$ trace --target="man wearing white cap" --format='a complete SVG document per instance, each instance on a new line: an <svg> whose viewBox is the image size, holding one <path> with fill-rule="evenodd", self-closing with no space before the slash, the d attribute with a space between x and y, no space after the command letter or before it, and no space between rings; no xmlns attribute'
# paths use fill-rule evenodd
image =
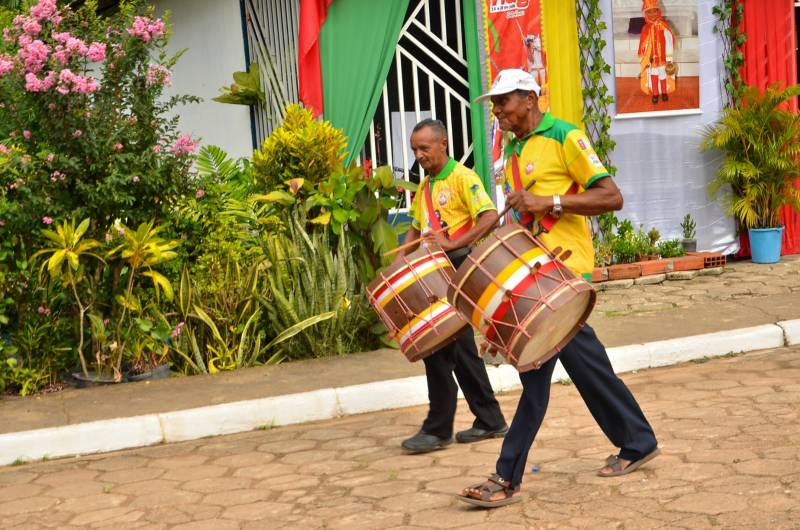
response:
<svg viewBox="0 0 800 530"><path fill-rule="evenodd" d="M535 79L524 70L510 69L500 72L488 93L480 97L477 101L491 100L500 128L514 134L506 149L505 187L507 203L512 206L518 221L534 230L548 248L559 247L573 251L564 263L576 273L590 279L595 256L586 216L622 209L623 200L621 193L593 149L586 135L575 126L539 110L538 99L540 88ZM601 477L612 477L630 473L657 455L659 451L654 433L629 389L614 373L604 347L590 326L585 325L561 351L558 357L603 432L620 451L606 459L605 465L596 472ZM514 418L504 440L494 474L485 482L464 489L458 497L462 501L484 507L495 507L521 501L520 488L529 451L544 418L549 398L551 376L556 362L555 356L538 370L519 373L523 389ZM524 191L532 179L536 182L528 191Z"/></svg>

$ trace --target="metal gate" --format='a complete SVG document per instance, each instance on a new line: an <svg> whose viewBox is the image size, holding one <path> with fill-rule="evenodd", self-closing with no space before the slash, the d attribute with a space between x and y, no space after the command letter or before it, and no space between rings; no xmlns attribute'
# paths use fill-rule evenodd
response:
<svg viewBox="0 0 800 530"><path fill-rule="evenodd" d="M244 22L246 27L246 51L250 62L258 62L261 73L262 88L268 98L266 103L255 106L251 112L254 127L256 147L261 146L268 135L281 124L286 105L299 101L298 72L297 60L298 54L299 8L300 0L242 0Z"/></svg>
<svg viewBox="0 0 800 530"><path fill-rule="evenodd" d="M453 158L471 166L473 148L470 121L469 87L461 0L411 0L404 24L401 31L393 62L383 88L382 96L362 152L361 160L370 160L373 166L388 165L403 173L405 179L418 183L424 173L415 161L409 145L410 134L415 124L422 119L430 117L442 120L447 125L449 153ZM409 205L410 195L407 193L405 205Z"/></svg>
<svg viewBox="0 0 800 530"><path fill-rule="evenodd" d="M369 133L361 152L360 161L369 160L373 166L391 165L408 180L418 182L423 173L416 163L409 147L410 132L420 119L431 117L442 120L448 127L449 155L471 167L473 158L468 76L461 0L410 0L408 9L395 53ZM281 123L284 105L298 100L297 52L299 13L299 0L243 0L243 15L246 21L248 50L251 60L258 62L262 72L262 82L269 102L254 108L256 145L261 145L270 132Z"/></svg>

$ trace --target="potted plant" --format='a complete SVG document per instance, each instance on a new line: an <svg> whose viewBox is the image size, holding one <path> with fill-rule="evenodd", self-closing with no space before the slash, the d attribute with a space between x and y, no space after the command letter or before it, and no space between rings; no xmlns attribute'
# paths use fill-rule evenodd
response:
<svg viewBox="0 0 800 530"><path fill-rule="evenodd" d="M715 197L723 187L730 188L725 204L727 212L737 218L741 226L748 229L752 258L756 263L773 263L779 261L783 228L779 214L781 207L788 204L800 210L800 191L793 184L800 176L800 116L781 108L784 103L800 94L800 84L781 89L774 84L763 92L752 86L743 92L741 106L726 109L716 123L706 128L700 150L718 149L724 153L725 159L718 169L716 177L709 185L709 193Z"/></svg>
<svg viewBox="0 0 800 530"><path fill-rule="evenodd" d="M695 237L696 231L696 224L691 215L688 212L684 217L681 223L681 226L683 237L681 244L685 252L696 252L696 241Z"/></svg>

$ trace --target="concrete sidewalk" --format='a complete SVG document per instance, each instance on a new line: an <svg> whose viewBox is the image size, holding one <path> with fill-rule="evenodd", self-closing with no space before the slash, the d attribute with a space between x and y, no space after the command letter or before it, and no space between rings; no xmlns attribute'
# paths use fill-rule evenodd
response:
<svg viewBox="0 0 800 530"><path fill-rule="evenodd" d="M407 363L398 351L381 351L250 369L210 376L199 376L60 392L41 396L0 399L0 464L26 459L115 449L248 430L263 426L297 423L375 410L425 403L424 365ZM590 322L606 345L617 371L665 365L700 357L775 347L800 342L800 325L792 320L800 319L800 256L788 256L776 265L758 265L747 262L730 263L722 275L700 275L692 279L621 288L614 284L604 285ZM489 368L494 387L499 390L511 390L519 384L514 369L507 365Z"/></svg>

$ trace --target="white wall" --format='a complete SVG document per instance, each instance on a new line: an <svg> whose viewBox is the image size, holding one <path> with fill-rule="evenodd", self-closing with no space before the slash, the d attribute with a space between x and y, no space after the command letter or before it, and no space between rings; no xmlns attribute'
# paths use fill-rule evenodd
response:
<svg viewBox="0 0 800 530"><path fill-rule="evenodd" d="M176 65L173 74L173 84L166 94L186 94L198 96L204 99L201 103L178 108L180 116L180 130L202 139L203 144L219 145L234 157L249 156L252 152L252 143L249 108L244 106L223 104L210 100L218 95L220 86L232 84L232 72L245 70L245 58L240 7L238 0L160 0L155 3L159 15L166 10L171 11L172 36L169 46L171 54L183 48L189 48Z"/></svg>
<svg viewBox="0 0 800 530"><path fill-rule="evenodd" d="M722 71L722 47L718 37L713 33L714 17L711 10L716 0L697 0L698 18L700 89L700 110L693 114L627 119L613 118L610 134L618 143L610 158L618 171L615 179L623 192L625 206L618 216L631 219L636 225L644 224L646 228L656 227L664 239L680 236L680 221L686 213L691 213L697 223L698 249L731 252L738 249L734 220L722 212L719 201L708 197L707 184L714 176L721 156L716 153L700 153L699 148L703 127L712 123L718 118L723 105L719 76ZM621 0L604 0L601 5L608 28L603 36L607 42L613 43L612 1L616 6ZM604 58L608 64L614 64L613 45L604 49ZM606 83L613 89L615 81L613 76L607 76ZM611 108L612 116L616 116L616 108Z"/></svg>

